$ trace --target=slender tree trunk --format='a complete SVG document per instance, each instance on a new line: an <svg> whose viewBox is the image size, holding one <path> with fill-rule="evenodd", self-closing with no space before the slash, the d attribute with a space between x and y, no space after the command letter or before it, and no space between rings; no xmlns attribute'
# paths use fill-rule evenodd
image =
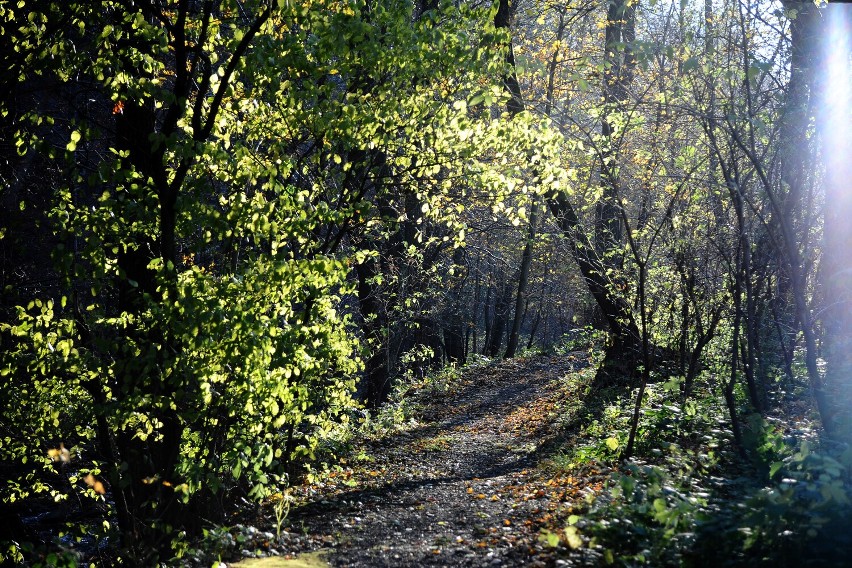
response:
<svg viewBox="0 0 852 568"><path fill-rule="evenodd" d="M601 125L603 151L600 156L601 181L604 191L595 208L595 244L598 255L606 259L608 268L620 265L620 256L614 253L620 246L623 240L623 229L618 208L621 181L619 171L619 148L623 132L618 132L615 125L624 109L633 75L635 63L631 45L635 38L635 3L630 0L614 0L608 3L607 19L605 29L605 65L603 90L604 114Z"/></svg>
<svg viewBox="0 0 852 568"><path fill-rule="evenodd" d="M378 260L371 258L356 266L358 299L365 337L371 343L370 352L365 365L366 392L365 396L368 407L376 408L388 399L390 392L390 377L386 351L387 340L385 336L387 332L386 312L373 283L378 271Z"/></svg>
<svg viewBox="0 0 852 568"><path fill-rule="evenodd" d="M499 355L503 344L503 340L507 327L512 294L512 287L505 274L505 270L501 267L498 273L495 288L493 315L491 330L487 347L487 355L491 357L495 357Z"/></svg>
<svg viewBox="0 0 852 568"><path fill-rule="evenodd" d="M494 320L491 309L491 301L493 286L490 281L487 285L483 308L484 338L482 352L483 355L487 355L489 347L491 343L491 337L493 330L493 320ZM489 275L489 282L493 277L493 275Z"/></svg>
<svg viewBox="0 0 852 568"><path fill-rule="evenodd" d="M482 274L480 268L482 259L478 257L476 265L476 277L475 290L473 302L473 309L471 318L467 325L466 355L471 352L478 353L478 342L479 318L481 299L481 284ZM472 345L468 345L468 341L472 341Z"/></svg>
<svg viewBox="0 0 852 568"><path fill-rule="evenodd" d="M526 293L528 285L530 269L532 262L533 251L536 234L538 211L538 202L534 196L530 212L528 232L519 269L517 294L515 298L514 315L504 357L509 358L514 357L518 347L521 325L524 311L523 306L526 300Z"/></svg>
<svg viewBox="0 0 852 568"><path fill-rule="evenodd" d="M650 378L651 358L647 324L646 295L646 263L640 259L634 243L631 243L631 248L634 252L634 257L638 264L639 272L638 293L640 305L640 314L642 345L642 358L643 362L640 387L636 397L627 445L621 457L623 461L631 458L633 454L635 441L639 423L643 398Z"/></svg>
<svg viewBox="0 0 852 568"><path fill-rule="evenodd" d="M521 265L519 273L518 290L516 298L514 318L506 352L504 358L510 358L514 356L518 345L522 316L520 308L525 299L527 285L536 233L539 202L537 198L533 197L530 214L528 235L523 252ZM555 42L555 48L549 63L548 81L546 96L545 116L549 117L553 106L553 97L555 85L555 79L561 44L565 29L565 13L560 11ZM518 87L518 100L522 100L520 96L520 92ZM533 332L529 341L531 345Z"/></svg>
<svg viewBox="0 0 852 568"><path fill-rule="evenodd" d="M758 412L764 411L763 398L757 384L755 374L755 360L754 349L756 340L758 322L756 317L753 278L751 244L749 237L751 231L744 226L745 218L743 209L744 199L741 185L737 184L735 190L738 194L736 205L740 236L739 243L742 253L742 266L738 273L738 277L743 284L742 288L745 295L745 315L743 322L745 328L743 349L742 364L751 403Z"/></svg>
<svg viewBox="0 0 852 568"><path fill-rule="evenodd" d="M736 449L741 456L745 458L745 452L734 393L734 389L737 381L739 362L739 352L738 347L740 340L740 336L742 312L741 306L742 300L741 284L738 278L734 278L733 286L734 310L734 317L731 348L730 377L726 380L722 378L723 391L730 418ZM739 257L741 252L737 250L735 264L738 268L741 263Z"/></svg>
<svg viewBox="0 0 852 568"><path fill-rule="evenodd" d="M454 269L450 284L450 291L448 295L449 305L445 320L447 324L444 328L444 349L448 362L455 364L465 364L465 334L466 322L469 316L466 311L463 299L467 274L466 274L464 249L460 247L453 252L453 261Z"/></svg>

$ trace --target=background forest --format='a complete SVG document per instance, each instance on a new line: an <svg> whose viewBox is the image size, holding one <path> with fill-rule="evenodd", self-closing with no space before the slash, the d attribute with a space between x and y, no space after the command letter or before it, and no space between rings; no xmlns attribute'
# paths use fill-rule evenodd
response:
<svg viewBox="0 0 852 568"><path fill-rule="evenodd" d="M445 367L555 348L594 334L603 353L595 384L629 389L629 420L622 436L601 435L620 460L644 455L650 435L641 426L654 385L668 384L672 405L694 415L718 401L735 454L765 460L767 478L812 480L781 499L802 523L801 535L821 537L837 507L848 508L852 332L852 190L852 46L850 6L795 1L703 0L506 0L462 2L423 0L196 0L80 1L0 1L2 68L0 75L0 390L0 559L34 562L37 550L25 521L28 503L51 502L97 515L104 523L88 531L107 536L128 566L167 562L210 521L222 521L245 500L261 501L302 476L342 435L395 401L395 390ZM791 404L802 406L819 430L799 431L782 420Z"/></svg>

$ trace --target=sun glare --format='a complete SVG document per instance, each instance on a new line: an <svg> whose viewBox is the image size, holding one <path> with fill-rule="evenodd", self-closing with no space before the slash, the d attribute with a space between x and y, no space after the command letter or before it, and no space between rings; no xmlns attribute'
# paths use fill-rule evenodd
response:
<svg viewBox="0 0 852 568"><path fill-rule="evenodd" d="M852 159L849 153L852 148L852 115L852 74L850 57L852 44L849 16L850 11L848 6L834 4L827 6L824 12L828 32L824 37L824 72L823 111L826 115L825 149L829 153L828 162L837 165L837 162L845 163Z"/></svg>
<svg viewBox="0 0 852 568"><path fill-rule="evenodd" d="M824 319L829 347L829 371L836 401L852 401L852 361L850 345L852 334L852 73L850 69L852 48L852 5L830 4L821 11L824 18L823 59L820 71L822 87L819 103L819 126L824 167L825 213L824 235L825 253L823 266L825 287L824 292L829 308ZM847 402L837 402L839 407L852 408Z"/></svg>

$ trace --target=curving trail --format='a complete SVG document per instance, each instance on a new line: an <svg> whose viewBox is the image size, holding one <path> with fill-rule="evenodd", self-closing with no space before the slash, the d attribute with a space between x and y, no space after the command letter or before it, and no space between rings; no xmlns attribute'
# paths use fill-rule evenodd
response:
<svg viewBox="0 0 852 568"><path fill-rule="evenodd" d="M554 564L549 548L537 542L540 528L549 524L586 490L575 479L545 479L536 468L539 450L555 432L554 423L561 407L580 396L565 377L587 364L581 354L521 359L469 371L450 393L426 401L418 417L418 426L365 445L371 461L355 464L332 474L323 483L302 489L311 499L290 514L288 531L279 546L278 554L326 549L325 560L333 566L382 567L473 566L542 566Z"/></svg>

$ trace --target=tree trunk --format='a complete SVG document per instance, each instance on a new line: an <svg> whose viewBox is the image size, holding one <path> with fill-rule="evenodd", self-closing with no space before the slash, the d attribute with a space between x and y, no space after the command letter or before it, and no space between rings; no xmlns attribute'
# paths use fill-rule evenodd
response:
<svg viewBox="0 0 852 568"><path fill-rule="evenodd" d="M482 352L483 356L488 354L488 348L491 343L491 337L493 330L493 318L491 310L491 300L493 287L490 282L491 277L489 274L489 283L487 284L485 297L483 307L484 338Z"/></svg>
<svg viewBox="0 0 852 568"><path fill-rule="evenodd" d="M473 303L473 308L470 321L467 324L467 335L465 343L465 359L470 352L478 353L478 343L479 313L481 301L481 284L482 274L480 268L482 259L478 257L476 265L476 279Z"/></svg>
<svg viewBox="0 0 852 568"><path fill-rule="evenodd" d="M504 358L510 358L514 357L518 347L521 325L524 311L523 307L525 302L533 251L537 225L538 205L537 201L533 198L529 220L528 234L522 256L518 278L518 286L515 300L514 315Z"/></svg>
<svg viewBox="0 0 852 568"><path fill-rule="evenodd" d="M450 291L448 295L449 305L445 318L447 324L444 328L444 349L448 362L461 365L466 361L465 344L465 331L468 314L463 300L464 296L465 283L467 278L467 270L464 263L465 259L464 249L459 247L455 249L453 256L454 273L452 277Z"/></svg>
<svg viewBox="0 0 852 568"><path fill-rule="evenodd" d="M368 407L377 408L388 399L390 392L390 378L386 352L387 319L383 304L378 296L378 292L373 282L378 272L377 260L372 258L356 266L358 299L365 337L370 344L370 354L366 361L365 370L366 389L365 397Z"/></svg>
<svg viewBox="0 0 852 568"><path fill-rule="evenodd" d="M607 18L605 30L605 65L603 91L604 113L601 124L602 143L603 149L600 156L600 173L604 192L595 207L595 244L598 255L607 260L607 266L616 267L621 264L620 255L613 253L620 248L623 240L623 229L617 201L621 192L619 169L619 149L623 132L616 133L614 122L617 116L625 111L624 106L628 99L628 90L634 74L635 60L630 43L635 40L635 4L630 0L614 0L608 4Z"/></svg>
<svg viewBox="0 0 852 568"><path fill-rule="evenodd" d="M489 357L497 357L501 350L508 322L511 303L512 292L512 288L505 274L505 270L501 267L497 275L497 280L495 286L493 316L490 335L486 353Z"/></svg>

